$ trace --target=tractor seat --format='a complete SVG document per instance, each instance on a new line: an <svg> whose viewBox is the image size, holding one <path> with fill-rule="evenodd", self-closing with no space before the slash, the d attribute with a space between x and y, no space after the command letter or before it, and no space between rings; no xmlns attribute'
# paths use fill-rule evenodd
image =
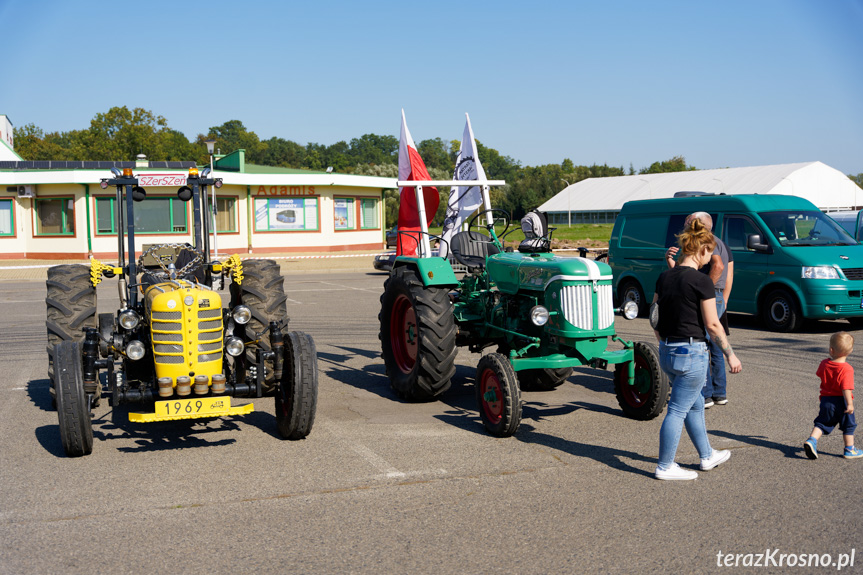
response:
<svg viewBox="0 0 863 575"><path fill-rule="evenodd" d="M482 271L485 267L487 257L494 254L500 253L499 248L493 243L489 237L475 231L462 231L453 236L450 242L450 250L454 258L460 263L464 265L468 268L468 272L473 273Z"/></svg>

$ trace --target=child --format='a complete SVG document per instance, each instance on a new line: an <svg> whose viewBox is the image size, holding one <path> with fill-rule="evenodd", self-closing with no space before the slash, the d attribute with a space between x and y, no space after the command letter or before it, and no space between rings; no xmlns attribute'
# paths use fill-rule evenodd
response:
<svg viewBox="0 0 863 575"><path fill-rule="evenodd" d="M863 451L854 448L854 432L856 428L853 399L854 379L854 368L846 361L853 348L854 338L848 333L843 331L831 335L829 351L830 359L823 360L815 373L821 378L820 399L820 411L814 422L815 426L804 444L804 450L808 458L814 459L818 458L817 443L822 434L829 434L837 424L843 433L845 446L844 459L854 459L863 457Z"/></svg>

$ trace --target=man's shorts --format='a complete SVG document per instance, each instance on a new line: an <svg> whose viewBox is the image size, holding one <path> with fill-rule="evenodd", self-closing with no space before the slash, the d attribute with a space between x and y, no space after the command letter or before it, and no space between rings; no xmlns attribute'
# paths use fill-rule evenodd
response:
<svg viewBox="0 0 863 575"><path fill-rule="evenodd" d="M815 427L818 427L826 435L832 432L834 428L838 425L844 435L853 435L856 428L856 420L853 413L849 414L845 413L846 406L844 396L827 396L820 398L820 408L819 413L814 422Z"/></svg>

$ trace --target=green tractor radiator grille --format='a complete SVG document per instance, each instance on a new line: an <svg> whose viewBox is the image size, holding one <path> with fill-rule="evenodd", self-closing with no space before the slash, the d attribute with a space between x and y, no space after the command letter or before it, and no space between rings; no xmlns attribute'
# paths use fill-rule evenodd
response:
<svg viewBox="0 0 863 575"><path fill-rule="evenodd" d="M612 288L611 284L598 285L594 283L586 283L584 284L564 286L561 290L561 308L567 322L580 329L589 330L597 329L601 330L606 329L614 324L614 314L612 298ZM594 318L594 293L596 293L597 304L596 309L596 318Z"/></svg>

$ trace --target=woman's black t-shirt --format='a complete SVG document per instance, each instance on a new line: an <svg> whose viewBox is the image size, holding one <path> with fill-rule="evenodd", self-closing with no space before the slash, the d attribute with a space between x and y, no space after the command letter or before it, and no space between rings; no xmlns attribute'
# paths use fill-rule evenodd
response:
<svg viewBox="0 0 863 575"><path fill-rule="evenodd" d="M714 284L709 276L687 266L678 265L662 273L657 280L655 292L658 296L659 310L659 323L657 329L661 338L686 338L690 337L701 338L705 337L705 326L701 308L701 300L715 298Z"/></svg>

